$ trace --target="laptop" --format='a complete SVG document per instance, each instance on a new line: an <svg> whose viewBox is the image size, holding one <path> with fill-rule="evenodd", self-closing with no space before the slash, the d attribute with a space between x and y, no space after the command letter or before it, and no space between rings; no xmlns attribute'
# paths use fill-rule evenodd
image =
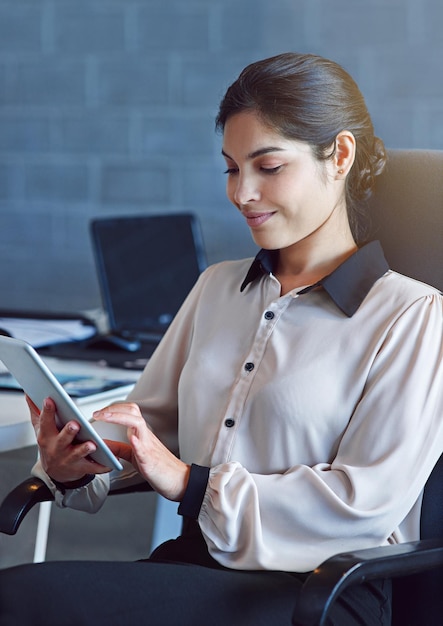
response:
<svg viewBox="0 0 443 626"><path fill-rule="evenodd" d="M111 336L144 341L158 341L163 335L199 276L207 264L199 223L195 215L188 213L113 217L93 219L91 223L91 236L104 309L107 315Z"/></svg>
<svg viewBox="0 0 443 626"><path fill-rule="evenodd" d="M168 213L96 218L90 222L90 232L103 306L108 322L109 332L104 335L99 334L84 342L53 346L44 351L47 355L92 360L102 360L111 366L142 369L167 329L200 274L207 266L206 255L198 219L193 213Z"/></svg>

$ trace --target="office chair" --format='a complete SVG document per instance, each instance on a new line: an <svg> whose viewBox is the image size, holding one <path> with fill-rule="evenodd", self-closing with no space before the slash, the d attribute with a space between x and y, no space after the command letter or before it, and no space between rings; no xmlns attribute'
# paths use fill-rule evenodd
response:
<svg viewBox="0 0 443 626"><path fill-rule="evenodd" d="M326 626L329 609L342 590L348 586L372 579L393 578L393 626L440 626L443 619L443 456L436 466L424 489L421 519L421 541L381 547L337 555L320 565L306 580L295 608L293 618L293 626ZM382 242L388 261L393 269L443 289L443 151L405 150L390 150L387 167L377 182L375 193L369 203L369 238L377 238ZM28 511L39 502L53 500L52 494L43 482L35 478L29 478L13 490L0 505L0 533L15 534ZM122 491L149 489L147 484Z"/></svg>

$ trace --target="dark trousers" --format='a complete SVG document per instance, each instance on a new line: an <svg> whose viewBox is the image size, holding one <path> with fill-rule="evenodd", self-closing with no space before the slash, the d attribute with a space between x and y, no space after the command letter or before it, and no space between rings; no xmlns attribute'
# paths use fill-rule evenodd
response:
<svg viewBox="0 0 443 626"><path fill-rule="evenodd" d="M0 571L0 626L249 626L290 626L297 595L306 575L282 572L229 570L220 566L213 561L197 536L186 536L165 544L155 551L150 560L137 562L52 562L19 566ZM390 622L390 583L381 582L348 589L335 604L330 626L388 626ZM200 562L181 562L190 554L187 560Z"/></svg>

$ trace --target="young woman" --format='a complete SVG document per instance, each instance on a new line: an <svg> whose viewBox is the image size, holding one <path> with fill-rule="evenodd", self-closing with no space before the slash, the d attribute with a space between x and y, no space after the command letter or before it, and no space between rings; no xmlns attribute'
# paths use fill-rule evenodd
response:
<svg viewBox="0 0 443 626"><path fill-rule="evenodd" d="M334 553L418 538L420 493L443 448L443 333L443 300L439 291L389 270L378 242L361 245L357 238L355 210L368 194L386 159L383 144L376 137L362 95L349 75L335 63L317 56L288 53L249 65L228 90L220 106L216 125L222 130L228 197L245 219L260 250L255 259L219 263L202 274L127 401L104 408L94 418L122 429L121 441L108 443L128 468L118 476L88 461L93 443L72 445L78 426L72 422L59 433L54 424L54 404L48 398L41 414L30 404L41 456L33 472L48 483L60 505L94 512L103 503L110 485L120 485L140 474L164 497L177 502L184 522L182 536L159 547L148 561L136 563L49 563L0 571L0 614L3 624L48 624L138 624L289 625L298 589L309 571ZM330 624L390 624L390 583L382 581L349 589L336 603Z"/></svg>

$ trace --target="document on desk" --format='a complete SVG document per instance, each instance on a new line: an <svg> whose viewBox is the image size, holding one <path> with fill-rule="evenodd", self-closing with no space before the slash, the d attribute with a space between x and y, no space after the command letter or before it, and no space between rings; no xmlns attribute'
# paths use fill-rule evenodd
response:
<svg viewBox="0 0 443 626"><path fill-rule="evenodd" d="M96 329L92 322L88 323L82 319L58 319L22 317L0 317L0 334L23 340L35 348L41 347L64 342L85 340L96 334Z"/></svg>

